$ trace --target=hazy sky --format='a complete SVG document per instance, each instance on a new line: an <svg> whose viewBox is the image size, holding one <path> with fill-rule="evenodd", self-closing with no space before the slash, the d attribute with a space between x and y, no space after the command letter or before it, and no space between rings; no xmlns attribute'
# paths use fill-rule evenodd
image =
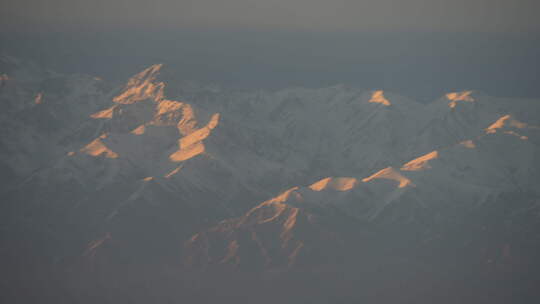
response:
<svg viewBox="0 0 540 304"><path fill-rule="evenodd" d="M539 77L540 19L536 15L540 10L540 0L152 0L0 0L0 51L41 63L56 70L68 73L86 73L120 81L150 64L163 63L183 79L218 83L234 87L277 88L295 86L319 87L344 83L367 88L381 88L429 99L451 90L476 89L500 96L539 96L537 81Z"/></svg>
<svg viewBox="0 0 540 304"><path fill-rule="evenodd" d="M0 26L3 31L24 30L58 30L63 31L87 29L96 30L134 29L195 29L202 28L249 29L335 31L432 31L517 32L540 32L540 19L536 15L540 8L540 1L536 0L152 0L1 0L0 5Z"/></svg>

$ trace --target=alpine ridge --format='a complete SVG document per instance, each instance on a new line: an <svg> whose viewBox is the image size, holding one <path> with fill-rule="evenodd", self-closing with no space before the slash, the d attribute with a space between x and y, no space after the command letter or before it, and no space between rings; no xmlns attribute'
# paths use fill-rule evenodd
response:
<svg viewBox="0 0 540 304"><path fill-rule="evenodd" d="M522 303L540 296L534 283L540 281L540 187L540 100L493 97L473 90L450 92L427 104L381 89L367 90L341 85L323 88L292 88L273 91L232 89L179 82L162 63L150 66L118 86L100 78L84 75L64 75L3 54L0 58L0 210L3 248L0 253L6 297L12 302L29 303L49 297L60 303L212 303L218 301L237 303ZM460 299L440 295L462 295Z"/></svg>

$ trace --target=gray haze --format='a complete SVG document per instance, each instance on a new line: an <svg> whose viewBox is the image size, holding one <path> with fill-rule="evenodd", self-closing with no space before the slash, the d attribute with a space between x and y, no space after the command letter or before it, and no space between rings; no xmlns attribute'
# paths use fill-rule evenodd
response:
<svg viewBox="0 0 540 304"><path fill-rule="evenodd" d="M540 93L537 86L540 44L532 34L518 36L507 34L389 32L354 33L288 32L278 31L200 30L180 31L176 30L126 31L59 33L35 33L0 35L0 52L15 55L63 72L95 75L105 79L123 81L129 76L152 64L162 63L180 79L205 83L217 83L228 87L273 89L299 86L310 87L324 87L342 83L367 89L380 88L396 92L422 100L430 101L450 91L471 89L483 91L495 96L538 97Z"/></svg>
<svg viewBox="0 0 540 304"><path fill-rule="evenodd" d="M539 5L532 1L442 0L178 0L0 0L0 285L0 303L80 304L217 303L245 304L340 303L537 304L540 297L540 95L540 22L536 16Z"/></svg>
<svg viewBox="0 0 540 304"><path fill-rule="evenodd" d="M537 32L540 28L540 19L536 17L539 6L538 1L526 0L371 0L364 1L346 0L231 0L227 1L219 0L97 0L93 1L55 0L6 0L0 4L0 23L2 31L25 30L35 31L51 29L65 31L87 29L132 29L136 28L151 29L184 29L205 28L250 29L334 31L427 31L524 32Z"/></svg>
<svg viewBox="0 0 540 304"><path fill-rule="evenodd" d="M164 63L182 79L242 88L279 88L295 86L322 87L343 83L366 88L383 88L429 101L448 91L467 89L481 90L497 96L536 97L539 93L537 89L540 21L535 15L540 2L529 0L506 1L500 0L370 0L364 1L342 0L229 0L108 0L85 1L73 0L5 0L0 2L0 52L15 55L67 73L91 74L112 80L122 80L146 66L156 63Z"/></svg>

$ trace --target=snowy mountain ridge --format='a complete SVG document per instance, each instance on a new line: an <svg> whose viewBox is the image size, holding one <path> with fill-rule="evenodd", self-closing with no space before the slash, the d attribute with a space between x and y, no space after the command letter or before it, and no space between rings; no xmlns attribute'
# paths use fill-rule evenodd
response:
<svg viewBox="0 0 540 304"><path fill-rule="evenodd" d="M102 79L81 75L62 75L1 57L0 101L6 110L0 117L0 196L3 202L2 229L13 232L15 248L36 248L28 253L30 257L42 251L48 261L77 261L96 272L98 268L122 280L124 260L135 269L150 262L152 274L174 265L179 273L207 273L249 270L273 275L293 271L341 271L349 262L352 269L366 269L384 252L391 261L415 260L427 252L437 257L430 265L453 265L453 258L439 249L447 245L463 253L472 270L486 266L480 261L498 259L507 264L513 249L525 260L540 251L540 245L534 239L540 215L535 213L540 207L540 100L499 98L473 91L451 92L426 105L381 89L367 91L340 85L320 89L294 88L271 92L229 90L222 88L186 85L169 80L162 64L153 65L133 76L124 86L115 88ZM27 244L19 245L18 231L31 231ZM524 238L508 241L518 230ZM491 231L501 231L499 240Z"/></svg>

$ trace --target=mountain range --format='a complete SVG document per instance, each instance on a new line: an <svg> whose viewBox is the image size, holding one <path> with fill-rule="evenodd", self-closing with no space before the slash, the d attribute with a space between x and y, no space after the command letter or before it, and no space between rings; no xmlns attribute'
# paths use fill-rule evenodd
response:
<svg viewBox="0 0 540 304"><path fill-rule="evenodd" d="M181 81L162 64L153 65L133 76L122 87L89 75L64 75L4 54L0 58L0 182L2 245L1 253L3 297L13 303L53 302L80 303L215 303L278 303L534 303L540 296L535 287L540 278L540 100L495 97L473 90L451 92L427 104L380 89L368 91L342 85L323 88L293 88L276 91L238 90Z"/></svg>

